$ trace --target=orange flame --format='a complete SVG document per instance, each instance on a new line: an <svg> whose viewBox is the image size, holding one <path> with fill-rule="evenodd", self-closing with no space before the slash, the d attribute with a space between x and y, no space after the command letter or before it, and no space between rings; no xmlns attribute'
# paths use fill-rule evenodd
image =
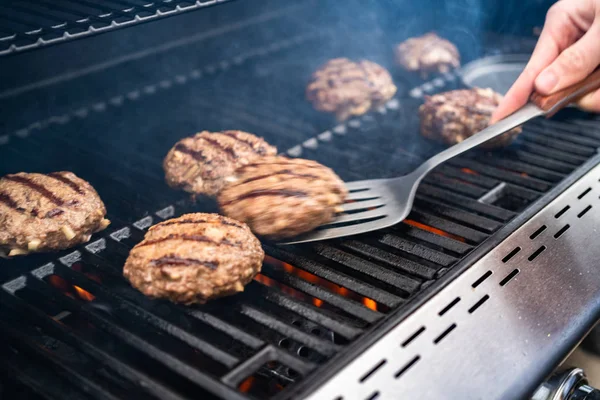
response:
<svg viewBox="0 0 600 400"><path fill-rule="evenodd" d="M90 302L88 301L93 301L95 298L95 296L83 289L75 285L73 285L73 287L75 290L77 294L81 299Z"/></svg>
<svg viewBox="0 0 600 400"><path fill-rule="evenodd" d="M409 225L435 234L440 236L444 236L458 241L465 242L465 239L461 237L444 231L439 229L410 219L403 220L403 222Z"/></svg>
<svg viewBox="0 0 600 400"><path fill-rule="evenodd" d="M377 311L377 304L374 300L366 298L363 298L363 304L367 307L374 311Z"/></svg>
<svg viewBox="0 0 600 400"><path fill-rule="evenodd" d="M59 289L64 292L68 292L70 287L69 283L58 275L50 275L48 279L49 283L53 286Z"/></svg>
<svg viewBox="0 0 600 400"><path fill-rule="evenodd" d="M311 273L276 259L267 255L265 258L265 262L272 265L280 267L288 273L296 276L304 280L318 285L342 296L353 299L360 302L367 307L373 310L377 310L379 305L375 300L365 297L346 288L329 281ZM254 279L268 286L275 286L280 288L283 292L302 299L311 301L316 307L323 307L325 302L321 299L312 297L299 292L272 279L263 275L259 274Z"/></svg>
<svg viewBox="0 0 600 400"><path fill-rule="evenodd" d="M471 169L467 168L461 168L461 171L468 174L475 175L479 175L479 173Z"/></svg>
<svg viewBox="0 0 600 400"><path fill-rule="evenodd" d="M252 387L254 383L255 379L253 376L251 376L242 381L238 388L240 392L244 393L248 393Z"/></svg>
<svg viewBox="0 0 600 400"><path fill-rule="evenodd" d="M75 285L71 285L68 281L61 277L53 274L48 277L48 283L58 289L62 292L67 296L73 298L77 297L85 301L93 301L95 298L95 296L80 287Z"/></svg>

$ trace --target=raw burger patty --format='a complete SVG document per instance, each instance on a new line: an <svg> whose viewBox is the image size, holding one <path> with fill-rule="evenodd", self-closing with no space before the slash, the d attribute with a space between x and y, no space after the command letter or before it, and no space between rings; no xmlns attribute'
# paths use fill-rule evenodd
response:
<svg viewBox="0 0 600 400"><path fill-rule="evenodd" d="M211 299L234 294L243 291L244 287L261 269L264 253L258 240L251 232L246 224L215 214L195 213L162 222L149 228L143 240L132 249L124 267L124 275L132 285L146 295L151 297L168 299L173 302L188 304L205 302Z"/></svg>
<svg viewBox="0 0 600 400"><path fill-rule="evenodd" d="M457 90L426 97L425 103L419 109L421 124L421 132L423 136L452 145L460 142L487 127L492 113L498 105L502 96L490 89L475 88L466 90ZM485 148L491 148L504 147L510 144L522 130L519 126L501 136L480 145Z"/></svg>
<svg viewBox="0 0 600 400"><path fill-rule="evenodd" d="M320 111L335 113L338 120L343 121L352 116L361 115L383 104L395 94L397 89L392 80L391 76L387 70L374 62L363 60L355 62L345 58L337 58L329 61L318 69L314 74L306 90L306 97L312 103L314 108Z"/></svg>
<svg viewBox="0 0 600 400"><path fill-rule="evenodd" d="M262 139L252 134L240 131L232 131L212 132L204 131L192 137L182 139L169 151L163 163L167 183L172 187L181 189L196 194L216 195L222 187L226 178L232 175L236 168L249 163L265 155L273 155L277 154L277 149Z"/></svg>
<svg viewBox="0 0 600 400"><path fill-rule="evenodd" d="M445 73L460 66L460 56L458 50L455 45L431 32L419 37L411 38L401 43L395 48L396 62L409 71L419 71L425 76L430 72L434 72Z"/></svg>
<svg viewBox="0 0 600 400"><path fill-rule="evenodd" d="M110 222L104 218L107 210L94 188L87 182L70 172L54 172L49 174L27 173L18 173L0 178L0 251L10 256L38 252L66 249L88 241L92 234L106 228Z"/></svg>
<svg viewBox="0 0 600 400"><path fill-rule="evenodd" d="M224 215L246 222L255 233L261 236L272 238L281 238L292 237L311 230L333 219L339 206L344 202L347 192L344 184L332 170L314 161L299 159L289 159L282 157L267 157L238 169L235 180L228 183L217 198Z"/></svg>

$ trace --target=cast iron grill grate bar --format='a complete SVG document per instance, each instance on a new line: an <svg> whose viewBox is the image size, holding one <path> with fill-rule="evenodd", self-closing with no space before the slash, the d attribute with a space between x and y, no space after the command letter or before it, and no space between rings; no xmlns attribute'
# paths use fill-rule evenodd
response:
<svg viewBox="0 0 600 400"><path fill-rule="evenodd" d="M488 193L488 189L482 188L469 183L466 183L458 179L453 179L439 173L431 172L423 181L423 182L447 191L454 191L462 195L477 199Z"/></svg>
<svg viewBox="0 0 600 400"><path fill-rule="evenodd" d="M64 1L59 4L44 0L36 2L8 2L0 6L0 55L4 55L40 47L115 29L131 25L202 8L232 0L187 0L181 1L169 0L136 2L120 1L102 2L82 0Z"/></svg>
<svg viewBox="0 0 600 400"><path fill-rule="evenodd" d="M491 234L502 226L502 224L496 221L487 218L462 209L444 205L441 201L429 199L423 196L417 196L418 203L413 208L415 211L432 212L437 215L466 225L467 226L486 233ZM463 208L468 209L468 207Z"/></svg>

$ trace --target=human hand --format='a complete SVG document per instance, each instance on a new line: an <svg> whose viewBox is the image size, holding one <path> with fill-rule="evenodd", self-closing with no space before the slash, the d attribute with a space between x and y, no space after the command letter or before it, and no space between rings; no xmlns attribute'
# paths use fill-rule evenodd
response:
<svg viewBox="0 0 600 400"><path fill-rule="evenodd" d="M549 9L543 29L534 51L525 69L503 99L491 118L491 124L504 118L526 104L534 90L543 95L549 95L576 83L584 79L600 65L600 0L560 0ZM600 112L600 90L596 90L580 99L578 105L585 110Z"/></svg>

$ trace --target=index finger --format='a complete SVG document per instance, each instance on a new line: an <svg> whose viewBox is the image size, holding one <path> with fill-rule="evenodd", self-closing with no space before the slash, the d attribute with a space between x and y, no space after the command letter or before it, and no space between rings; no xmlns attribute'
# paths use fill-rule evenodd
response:
<svg viewBox="0 0 600 400"><path fill-rule="evenodd" d="M535 80L540 73L555 60L562 51L575 42L578 37L581 33L578 28L573 25L566 12L562 9L560 1L549 10L544 27L530 59L524 70L501 101L491 118L490 123L496 122L506 117L527 103L530 96L534 89Z"/></svg>

